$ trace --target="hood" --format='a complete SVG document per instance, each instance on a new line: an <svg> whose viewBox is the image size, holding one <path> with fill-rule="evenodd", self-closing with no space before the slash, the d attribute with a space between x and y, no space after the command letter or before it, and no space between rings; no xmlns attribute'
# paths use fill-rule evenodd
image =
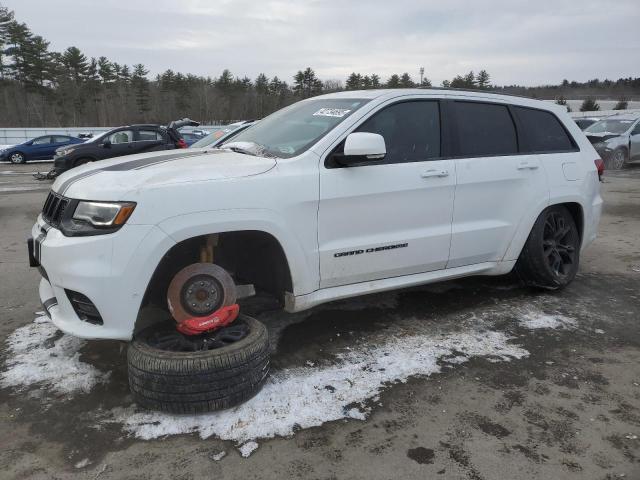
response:
<svg viewBox="0 0 640 480"><path fill-rule="evenodd" d="M619 137L622 135L618 134L611 133L605 132L601 132L603 133L590 133L586 135L590 142L593 144L604 142L613 138Z"/></svg>
<svg viewBox="0 0 640 480"><path fill-rule="evenodd" d="M71 170L58 177L52 187L54 191L71 198L102 200L122 200L127 192L166 185L180 183L222 180L258 175L271 169L277 164L273 158L258 157L222 150L172 150L123 157L91 163Z"/></svg>

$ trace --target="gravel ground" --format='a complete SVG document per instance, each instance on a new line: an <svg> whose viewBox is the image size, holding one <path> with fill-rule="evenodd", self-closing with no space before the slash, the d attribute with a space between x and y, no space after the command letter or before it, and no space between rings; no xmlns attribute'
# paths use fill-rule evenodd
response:
<svg viewBox="0 0 640 480"><path fill-rule="evenodd" d="M340 302L295 315L272 313L260 315L270 329L273 352L272 378L263 392L240 408L218 414L199 416L170 416L145 412L132 405L126 381L125 346L117 342L86 342L64 336L38 317L37 272L27 266L25 239L46 195L49 183L34 181L29 174L44 165L0 165L0 456L0 478L160 479L223 478L315 478L562 479L640 479L640 166L608 174L604 187L605 207L598 240L583 255L581 271L573 284L563 292L541 293L516 286L509 278L473 278Z"/></svg>

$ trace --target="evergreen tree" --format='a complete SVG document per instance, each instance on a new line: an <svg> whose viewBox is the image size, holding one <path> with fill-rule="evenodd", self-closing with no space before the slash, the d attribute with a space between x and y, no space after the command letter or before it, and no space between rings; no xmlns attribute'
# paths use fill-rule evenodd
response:
<svg viewBox="0 0 640 480"><path fill-rule="evenodd" d="M385 84L386 88L399 88L400 86L400 77L396 74L392 74L389 78Z"/></svg>
<svg viewBox="0 0 640 480"><path fill-rule="evenodd" d="M600 107L593 97L587 97L583 102L580 108L581 113L582 112L589 111L596 111L600 110Z"/></svg>
<svg viewBox="0 0 640 480"><path fill-rule="evenodd" d="M489 73L485 70L483 69L477 74L476 78L476 82L477 88L482 89L486 89L490 88L490 77Z"/></svg>
<svg viewBox="0 0 640 480"><path fill-rule="evenodd" d="M150 101L149 80L145 77L149 72L145 68L143 64L137 64L133 66L133 71L131 81L134 93L136 105L139 113L143 120L143 122L145 118L150 109Z"/></svg>
<svg viewBox="0 0 640 480"><path fill-rule="evenodd" d="M361 75L354 72L350 74L345 83L345 86L346 90L357 90L363 88L363 80Z"/></svg>
<svg viewBox="0 0 640 480"><path fill-rule="evenodd" d="M406 72L400 76L399 82L399 86L402 88L411 88L415 87L415 84L408 73Z"/></svg>
<svg viewBox="0 0 640 480"><path fill-rule="evenodd" d="M626 110L628 107L628 102L627 98L623 96L619 98L615 106L614 105L614 110Z"/></svg>

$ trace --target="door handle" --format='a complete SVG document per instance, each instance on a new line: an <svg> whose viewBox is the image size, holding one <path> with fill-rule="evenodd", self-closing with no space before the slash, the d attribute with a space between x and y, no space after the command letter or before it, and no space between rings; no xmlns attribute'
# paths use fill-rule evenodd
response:
<svg viewBox="0 0 640 480"><path fill-rule="evenodd" d="M519 170L534 170L539 168L540 167L536 164L533 164L525 161L520 163L517 168Z"/></svg>
<svg viewBox="0 0 640 480"><path fill-rule="evenodd" d="M429 169L421 173L421 177L424 178L438 177L440 178L447 177L450 173L446 170Z"/></svg>

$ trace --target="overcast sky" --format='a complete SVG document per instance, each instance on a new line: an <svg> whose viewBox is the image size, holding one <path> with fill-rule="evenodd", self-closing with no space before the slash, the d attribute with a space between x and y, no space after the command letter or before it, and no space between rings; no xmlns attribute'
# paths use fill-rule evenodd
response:
<svg viewBox="0 0 640 480"><path fill-rule="evenodd" d="M49 41L53 50L61 50L74 44L88 56L104 56L119 63L144 63L153 75L170 68L184 73L217 76L226 67L235 75L254 77L261 72L289 81L297 70L311 66L322 79L344 79L350 72L379 73L384 79L393 73L409 72L415 80L421 65L435 86L456 74L487 69L494 83L534 85L560 82L564 77L581 81L593 78L615 78L640 75L640 0L486 0L482 1L440 0L79 0L0 0L2 4L15 11L16 18Z"/></svg>

